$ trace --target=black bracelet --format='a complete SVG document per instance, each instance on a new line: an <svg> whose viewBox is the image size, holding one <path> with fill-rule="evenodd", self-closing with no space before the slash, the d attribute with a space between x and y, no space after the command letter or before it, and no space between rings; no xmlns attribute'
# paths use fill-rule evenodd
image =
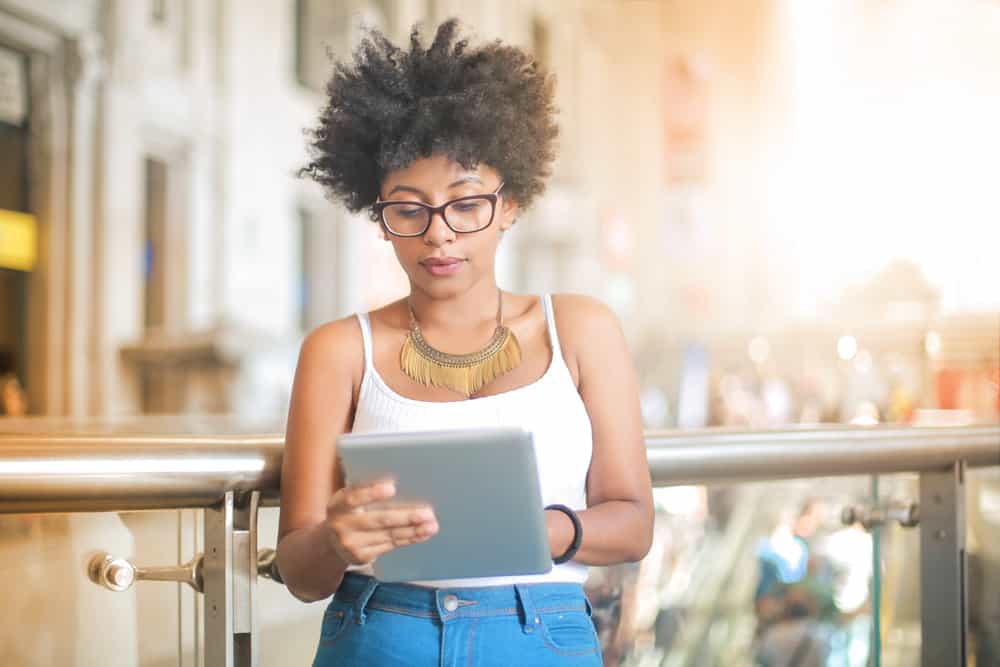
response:
<svg viewBox="0 0 1000 667"><path fill-rule="evenodd" d="M567 506L560 504L553 504L545 507L544 510L557 510L567 515L573 523L574 531L574 536L570 545L566 552L559 556L553 559L553 563L557 565L570 561L577 553L581 546L582 540L582 524L576 512Z"/></svg>

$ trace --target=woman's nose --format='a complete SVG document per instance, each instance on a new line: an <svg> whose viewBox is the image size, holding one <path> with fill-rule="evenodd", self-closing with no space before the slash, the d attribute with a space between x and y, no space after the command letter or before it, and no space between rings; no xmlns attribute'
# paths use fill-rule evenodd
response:
<svg viewBox="0 0 1000 667"><path fill-rule="evenodd" d="M427 245L440 246L455 239L455 234L447 225L444 220L442 213L438 212L432 212L430 223L424 234L424 240Z"/></svg>

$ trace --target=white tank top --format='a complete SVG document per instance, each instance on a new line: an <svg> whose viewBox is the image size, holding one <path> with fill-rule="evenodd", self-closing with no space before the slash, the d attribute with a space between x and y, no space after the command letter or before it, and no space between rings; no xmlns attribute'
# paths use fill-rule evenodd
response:
<svg viewBox="0 0 1000 667"><path fill-rule="evenodd" d="M352 431L356 433L432 430L448 428L519 427L533 433L543 504L564 504L578 511L586 508L585 486L592 455L592 435L590 419L561 352L550 296L544 295L542 301L552 353L550 365L543 376L529 385L498 394L463 401L447 402L420 401L401 396L387 385L373 365L371 325L367 313L357 314L363 338L365 365ZM464 579L411 583L434 587L473 587L524 583L565 582L582 583L587 577L587 567L571 562L554 566L548 574ZM358 569L371 575L370 566Z"/></svg>

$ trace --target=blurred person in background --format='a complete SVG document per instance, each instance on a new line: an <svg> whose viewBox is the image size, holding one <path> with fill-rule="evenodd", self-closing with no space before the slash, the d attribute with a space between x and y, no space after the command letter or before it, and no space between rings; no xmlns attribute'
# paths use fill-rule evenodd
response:
<svg viewBox="0 0 1000 667"><path fill-rule="evenodd" d="M583 587L588 565L609 565L642 560L652 540L652 497L641 423L638 384L620 326L606 306L587 298L565 295L539 297L505 293L496 285L495 260L499 244L522 210L541 194L555 154L553 80L528 53L497 41L478 48L458 38L456 21L442 23L428 49L415 29L405 51L374 31L361 43L352 62L337 64L319 126L312 135L313 160L303 171L353 211L368 209L410 280L410 295L375 311L321 325L303 341L291 397L282 473L278 565L288 589L301 600L314 601L333 596L324 619L315 665L518 665L601 665L601 653ZM439 529L432 507L392 506L392 481L346 486L334 445L339 434L501 426L519 426L533 433L544 500L561 506L544 512L555 567L545 575L384 584L372 577L371 562L390 550L431 539ZM456 592L456 607L438 607L441 588Z"/></svg>
<svg viewBox="0 0 1000 667"><path fill-rule="evenodd" d="M593 572L586 582L586 592L592 604L592 619L603 650L603 664L608 667L621 664L634 640L634 628L631 619L635 612L637 574L638 576L639 563L627 563L599 569Z"/></svg>
<svg viewBox="0 0 1000 667"><path fill-rule="evenodd" d="M754 601L758 621L754 663L762 667L823 667L830 652L831 623L835 613L833 599L832 570L817 548L817 532L825 519L826 505L818 499L806 499L792 525L782 523L758 549L759 576Z"/></svg>
<svg viewBox="0 0 1000 667"><path fill-rule="evenodd" d="M24 416L27 412L27 400L23 390L16 376L12 373L0 374L0 415L14 417Z"/></svg>
<svg viewBox="0 0 1000 667"><path fill-rule="evenodd" d="M837 621L831 644L831 663L848 667L863 667L868 664L871 638L871 597L873 570L873 537L859 522L836 529L819 540L818 550L831 565L833 577L833 599L837 612Z"/></svg>
<svg viewBox="0 0 1000 667"><path fill-rule="evenodd" d="M6 350L0 349L0 416L8 416L15 417L24 416L27 412L27 397L15 371L13 355Z"/></svg>

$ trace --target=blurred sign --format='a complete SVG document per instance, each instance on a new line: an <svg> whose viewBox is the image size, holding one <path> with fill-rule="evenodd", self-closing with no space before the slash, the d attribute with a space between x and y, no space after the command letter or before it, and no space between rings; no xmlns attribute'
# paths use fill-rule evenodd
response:
<svg viewBox="0 0 1000 667"><path fill-rule="evenodd" d="M665 66L664 87L664 130L667 182L672 183L686 183L703 181L705 177L707 157L707 140L709 128L709 95L711 70L703 54L679 54L669 59Z"/></svg>
<svg viewBox="0 0 1000 667"><path fill-rule="evenodd" d="M0 268L5 268L26 271L33 270L36 261L37 235L36 223L33 215L4 210L0 210Z"/></svg>
<svg viewBox="0 0 1000 667"><path fill-rule="evenodd" d="M0 122L16 125L21 125L25 120L27 113L27 93L24 58L15 52L0 47Z"/></svg>

